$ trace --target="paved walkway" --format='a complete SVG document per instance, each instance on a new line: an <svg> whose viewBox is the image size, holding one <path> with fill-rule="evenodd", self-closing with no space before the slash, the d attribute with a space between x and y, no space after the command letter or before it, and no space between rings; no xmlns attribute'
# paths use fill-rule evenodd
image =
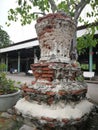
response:
<svg viewBox="0 0 98 130"><path fill-rule="evenodd" d="M94 82L94 81L87 80L89 81L86 81L88 85L88 88L87 97L91 98L91 99L93 102L98 104L98 81ZM9 78L16 81L20 81L22 84L27 83L25 84L30 85L34 79L34 77L32 76L28 76L24 73L12 74L8 73L7 76L7 78Z"/></svg>
<svg viewBox="0 0 98 130"><path fill-rule="evenodd" d="M33 80L35 78L32 76L28 76L24 73L20 73L14 74L7 73L7 78L10 79L15 80L17 82L21 82L23 85L25 83L29 85L29 83L30 85Z"/></svg>
<svg viewBox="0 0 98 130"><path fill-rule="evenodd" d="M90 83L86 83L88 84L88 88L87 97L91 99L92 100L94 104L98 105L98 84Z"/></svg>

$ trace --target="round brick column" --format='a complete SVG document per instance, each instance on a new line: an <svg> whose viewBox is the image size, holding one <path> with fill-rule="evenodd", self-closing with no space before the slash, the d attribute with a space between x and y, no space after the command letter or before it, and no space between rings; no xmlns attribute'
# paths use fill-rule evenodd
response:
<svg viewBox="0 0 98 130"><path fill-rule="evenodd" d="M75 31L75 25L70 17L60 13L56 13L54 14L49 14L43 17L38 19L37 22L36 26L34 27L36 27L36 31L38 36L39 42L41 49L41 58L40 60L50 61L57 62L69 62L70 60L69 54L70 50L71 42L72 44L73 35Z"/></svg>

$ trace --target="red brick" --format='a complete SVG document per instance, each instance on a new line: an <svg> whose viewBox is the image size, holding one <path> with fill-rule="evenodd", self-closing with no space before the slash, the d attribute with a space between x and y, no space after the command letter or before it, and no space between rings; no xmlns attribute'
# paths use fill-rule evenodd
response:
<svg viewBox="0 0 98 130"><path fill-rule="evenodd" d="M37 20L38 23L44 20L45 19L51 19L49 18L54 19L54 18L57 19L55 18L65 19L70 17L62 15L59 13L57 13L53 14L51 13L43 17L41 17L38 19ZM70 19L70 21L71 21L71 20Z"/></svg>
<svg viewBox="0 0 98 130"><path fill-rule="evenodd" d="M47 71L51 70L51 69L47 67L43 67L45 68L42 68L42 70L46 70Z"/></svg>
<svg viewBox="0 0 98 130"><path fill-rule="evenodd" d="M42 77L48 77L46 78L52 77L53 79L54 75L50 74L42 74Z"/></svg>
<svg viewBox="0 0 98 130"><path fill-rule="evenodd" d="M47 75L51 74L49 75L54 75L54 71L49 71L51 70L47 71L45 70L41 72L44 74L49 74Z"/></svg>
<svg viewBox="0 0 98 130"><path fill-rule="evenodd" d="M46 120L48 122L53 122L54 119L47 117L41 117L42 120Z"/></svg>
<svg viewBox="0 0 98 130"><path fill-rule="evenodd" d="M29 88L22 88L23 91L28 92L34 92L36 90Z"/></svg>
<svg viewBox="0 0 98 130"><path fill-rule="evenodd" d="M46 80L50 82L54 79L51 78L43 77L39 77L40 81L41 79Z"/></svg>
<svg viewBox="0 0 98 130"><path fill-rule="evenodd" d="M77 95L85 92L86 94L87 90L88 89L83 89L81 90L77 90L71 91L71 93Z"/></svg>
<svg viewBox="0 0 98 130"><path fill-rule="evenodd" d="M63 90L61 90L57 93L62 96L63 95L67 94L68 93Z"/></svg>
<svg viewBox="0 0 98 130"><path fill-rule="evenodd" d="M68 119L62 119L62 123L63 121L66 125L69 121Z"/></svg>
<svg viewBox="0 0 98 130"><path fill-rule="evenodd" d="M47 126L53 128L55 127L55 124L53 123L48 123ZM50 128L50 130L51 130L51 129Z"/></svg>
<svg viewBox="0 0 98 130"><path fill-rule="evenodd" d="M45 93L50 96L54 96L55 94L56 93L52 91L49 91Z"/></svg>
<svg viewBox="0 0 98 130"><path fill-rule="evenodd" d="M50 97L47 102L48 102L49 105L53 104L54 98L52 97Z"/></svg>
<svg viewBox="0 0 98 130"><path fill-rule="evenodd" d="M77 118L74 120L79 121L81 120L81 118Z"/></svg>

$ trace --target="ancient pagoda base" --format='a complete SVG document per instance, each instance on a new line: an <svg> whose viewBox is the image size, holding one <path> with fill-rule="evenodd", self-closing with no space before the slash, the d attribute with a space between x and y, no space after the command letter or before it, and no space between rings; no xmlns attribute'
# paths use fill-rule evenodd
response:
<svg viewBox="0 0 98 130"><path fill-rule="evenodd" d="M76 56L72 54L74 53L70 53L72 41L73 41L73 35L75 32L75 25L70 17L66 15L63 13L56 13L54 14L49 14L37 20L36 29L38 36L39 41L41 50L41 57L38 63L32 64L31 63L31 68L33 72L35 78L32 82L32 86L26 86L22 87L22 89L24 93L24 98L19 100L15 106L15 110L17 115L22 117L23 120L29 120L30 124L35 125L38 130L74 130L79 128L83 128L82 123L85 122L91 112L93 108L93 104L89 102L86 98L87 89L87 85L84 81L80 66L76 59L71 59Z"/></svg>

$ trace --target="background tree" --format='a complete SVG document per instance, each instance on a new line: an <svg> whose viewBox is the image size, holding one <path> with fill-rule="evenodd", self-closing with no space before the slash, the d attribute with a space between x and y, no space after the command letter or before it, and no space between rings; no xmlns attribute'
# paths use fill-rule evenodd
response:
<svg viewBox="0 0 98 130"><path fill-rule="evenodd" d="M11 41L9 36L7 32L3 30L1 26L0 27L0 48L6 47L7 46L11 44Z"/></svg>

